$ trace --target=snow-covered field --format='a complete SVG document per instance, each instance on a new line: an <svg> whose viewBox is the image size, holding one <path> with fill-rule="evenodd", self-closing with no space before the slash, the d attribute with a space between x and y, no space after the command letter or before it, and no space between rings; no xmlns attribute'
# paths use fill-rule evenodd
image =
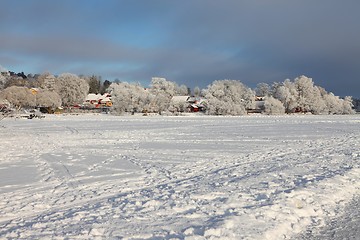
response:
<svg viewBox="0 0 360 240"><path fill-rule="evenodd" d="M345 211L344 207L360 190L360 115L344 116L261 116L225 117L195 116L174 117L156 116L126 116L94 115L64 116L50 115L43 119L5 119L0 122L0 238L23 239L193 239L287 239L304 232L307 227L320 228L329 218L333 221Z"/></svg>

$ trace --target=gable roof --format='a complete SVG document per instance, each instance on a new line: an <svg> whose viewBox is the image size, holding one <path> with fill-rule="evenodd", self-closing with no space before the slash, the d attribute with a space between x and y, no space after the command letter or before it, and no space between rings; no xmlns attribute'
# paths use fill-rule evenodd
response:
<svg viewBox="0 0 360 240"><path fill-rule="evenodd" d="M171 102L179 103L182 102L187 102L190 97L188 96L173 96L171 100Z"/></svg>

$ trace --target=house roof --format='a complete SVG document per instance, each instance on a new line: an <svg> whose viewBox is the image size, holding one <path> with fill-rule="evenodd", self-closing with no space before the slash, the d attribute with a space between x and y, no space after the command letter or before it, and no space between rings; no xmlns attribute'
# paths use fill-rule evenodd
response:
<svg viewBox="0 0 360 240"><path fill-rule="evenodd" d="M102 96L101 94L97 94L91 93L87 95L86 100L87 101L98 101Z"/></svg>
<svg viewBox="0 0 360 240"><path fill-rule="evenodd" d="M171 100L173 102L179 103L182 102L187 102L190 97L188 96L173 96Z"/></svg>

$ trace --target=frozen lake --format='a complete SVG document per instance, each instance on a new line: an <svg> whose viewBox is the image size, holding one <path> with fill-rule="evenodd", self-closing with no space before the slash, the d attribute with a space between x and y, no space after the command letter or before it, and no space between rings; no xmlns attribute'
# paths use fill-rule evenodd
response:
<svg viewBox="0 0 360 240"><path fill-rule="evenodd" d="M360 115L336 116L312 116L308 115L223 117L205 116L128 116L90 115L68 116L48 115L43 119L5 119L0 122L0 238L31 239L67 238L95 239L288 239L304 232L308 227L320 229L323 225L346 212L344 208L360 190Z"/></svg>

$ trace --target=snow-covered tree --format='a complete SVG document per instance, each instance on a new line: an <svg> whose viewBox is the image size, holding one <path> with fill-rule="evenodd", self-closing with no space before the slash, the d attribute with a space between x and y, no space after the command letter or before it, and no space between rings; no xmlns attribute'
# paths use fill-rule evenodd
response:
<svg viewBox="0 0 360 240"><path fill-rule="evenodd" d="M333 93L329 93L329 94L324 95L324 99L326 103L327 109L328 114L342 114L342 108L343 106L341 100L337 95L336 97Z"/></svg>
<svg viewBox="0 0 360 240"><path fill-rule="evenodd" d="M184 85L176 86L175 96L176 95L182 96L185 95L190 95L189 93L189 89L186 85L182 84Z"/></svg>
<svg viewBox="0 0 360 240"><path fill-rule="evenodd" d="M156 77L152 78L150 91L154 96L152 104L152 111L155 111L160 113L164 111L169 109L171 99L175 94L176 96L176 91L178 87L176 83L174 82L168 81L164 78L160 78Z"/></svg>
<svg viewBox="0 0 360 240"><path fill-rule="evenodd" d="M298 94L296 89L293 83L288 79L287 79L281 84L277 84L277 83L273 85L273 97L281 101L285 108L285 112L290 114L293 110L293 109L297 107L297 96Z"/></svg>
<svg viewBox="0 0 360 240"><path fill-rule="evenodd" d="M10 102L13 106L20 107L32 107L36 106L36 98L34 94L26 87L12 86L5 89L1 92L2 97Z"/></svg>
<svg viewBox="0 0 360 240"><path fill-rule="evenodd" d="M305 112L311 112L315 114L320 114L325 112L326 105L325 104L321 95L321 93L319 89L315 86L311 78L309 78L305 76L300 76L294 80L294 84L298 94L297 99L297 104L300 109Z"/></svg>
<svg viewBox="0 0 360 240"><path fill-rule="evenodd" d="M283 104L277 99L271 96L267 96L266 98L265 96L264 106L265 108L264 113L270 115L280 115L285 113L285 108Z"/></svg>
<svg viewBox="0 0 360 240"><path fill-rule="evenodd" d="M169 111L173 113L184 112L188 111L189 103L187 101L189 97L188 95L183 95L185 96L174 96L171 100L169 108Z"/></svg>
<svg viewBox="0 0 360 240"><path fill-rule="evenodd" d="M36 79L36 83L37 87L41 88L45 90L54 91L57 89L56 81L56 77L50 73L49 72L45 72L40 75L38 75Z"/></svg>
<svg viewBox="0 0 360 240"><path fill-rule="evenodd" d="M329 93L329 94L324 95L324 100L326 103L328 114L353 114L356 112L351 108L353 107L352 98L350 97L345 97L345 99L340 99L337 95L336 97L333 93Z"/></svg>
<svg viewBox="0 0 360 240"><path fill-rule="evenodd" d="M315 85L311 78L304 76L300 76L295 78L293 82L287 79L282 84L275 83L273 86L273 97L281 101L285 108L285 113L290 113L296 111L306 112L310 112L314 114L350 114L354 112L352 109L352 103L351 98L341 99L337 96L332 93L328 93L325 89Z"/></svg>
<svg viewBox="0 0 360 240"><path fill-rule="evenodd" d="M213 115L241 115L246 114L246 108L253 108L255 99L254 92L239 81L235 80L216 80L211 84L204 91L204 96L207 100L207 113Z"/></svg>
<svg viewBox="0 0 360 240"><path fill-rule="evenodd" d="M57 87L57 92L60 96L62 100L63 105L68 106L69 106L82 103L85 99L87 95L89 90L89 86L86 80L79 78L77 75L69 73L63 73L56 79Z"/></svg>
<svg viewBox="0 0 360 240"><path fill-rule="evenodd" d="M322 89L316 86L314 86L312 90L311 95L309 95L309 99L312 99L308 102L310 102L309 106L309 110L314 114L327 114L326 105L324 98L323 99Z"/></svg>
<svg viewBox="0 0 360 240"><path fill-rule="evenodd" d="M0 90L4 89L7 81L7 78L0 73Z"/></svg>
<svg viewBox="0 0 360 240"><path fill-rule="evenodd" d="M62 103L61 100L61 96L60 98L59 94L54 91L44 90L40 90L36 95L36 105L39 107L54 107L52 108L60 107Z"/></svg>
<svg viewBox="0 0 360 240"><path fill-rule="evenodd" d="M161 92L161 93L165 93L171 96L174 96L178 87L176 83L171 81L169 81L164 78L154 77L151 81L151 89L150 87L151 92L156 93L154 94Z"/></svg>
<svg viewBox="0 0 360 240"><path fill-rule="evenodd" d="M355 112L356 111L352 108L354 107L353 100L351 96L346 96L343 101L343 114L354 114Z"/></svg>
<svg viewBox="0 0 360 240"><path fill-rule="evenodd" d="M269 85L266 83L260 83L258 84L257 85L257 86L255 90L256 96L263 97L267 96L271 94L271 90Z"/></svg>
<svg viewBox="0 0 360 240"><path fill-rule="evenodd" d="M4 88L8 88L9 87L14 86L29 87L29 82L25 79L21 77L16 75L14 75L6 77L6 79L5 83Z"/></svg>
<svg viewBox="0 0 360 240"><path fill-rule="evenodd" d="M6 81L7 81L6 77L0 73L0 90L4 89Z"/></svg>
<svg viewBox="0 0 360 240"><path fill-rule="evenodd" d="M194 96L196 97L200 97L201 95L201 90L197 85L194 89Z"/></svg>
<svg viewBox="0 0 360 240"><path fill-rule="evenodd" d="M140 112L149 110L152 99L152 95L139 84L132 84L125 82L120 83L114 83L110 85L109 89L112 97L113 107L114 112L121 114L121 113L126 112Z"/></svg>

